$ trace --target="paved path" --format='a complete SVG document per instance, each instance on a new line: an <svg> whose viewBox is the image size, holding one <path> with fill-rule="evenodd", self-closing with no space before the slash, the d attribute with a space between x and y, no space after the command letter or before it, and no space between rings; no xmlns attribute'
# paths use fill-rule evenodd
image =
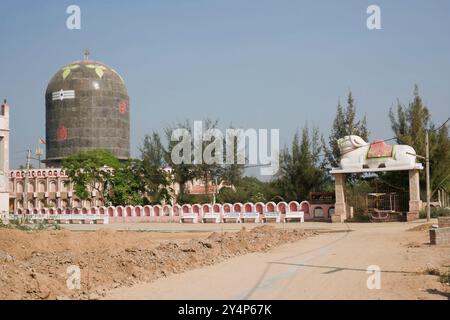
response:
<svg viewBox="0 0 450 320"><path fill-rule="evenodd" d="M293 243L281 246L267 253L256 253L234 258L219 264L174 275L149 283L139 284L129 288L121 288L111 291L107 297L112 299L274 299L447 299L448 295L442 291L436 277L416 274L429 263L437 264L450 263L450 247L437 249L427 245L426 232L404 231L415 224L395 223L388 224L353 224L333 225L333 232L323 234ZM381 290L371 290L367 289L367 268L370 264L381 267Z"/></svg>

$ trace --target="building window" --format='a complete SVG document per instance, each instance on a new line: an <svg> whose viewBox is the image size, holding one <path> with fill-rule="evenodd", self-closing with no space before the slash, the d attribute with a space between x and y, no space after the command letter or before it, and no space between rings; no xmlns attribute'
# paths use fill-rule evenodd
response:
<svg viewBox="0 0 450 320"><path fill-rule="evenodd" d="M56 192L57 190L57 186L55 181L51 181L49 185L49 191L52 192Z"/></svg>
<svg viewBox="0 0 450 320"><path fill-rule="evenodd" d="M68 180L63 180L61 184L61 191L64 192L68 192L69 182Z"/></svg>
<svg viewBox="0 0 450 320"><path fill-rule="evenodd" d="M45 182L43 181L39 181L38 184L38 192L45 192Z"/></svg>
<svg viewBox="0 0 450 320"><path fill-rule="evenodd" d="M17 182L16 189L18 194L19 193L23 193L23 183L21 182Z"/></svg>
<svg viewBox="0 0 450 320"><path fill-rule="evenodd" d="M324 213L322 208L320 207L318 207L314 209L314 217L317 218L322 218L324 217Z"/></svg>
<svg viewBox="0 0 450 320"><path fill-rule="evenodd" d="M4 142L4 137L0 137L0 172L3 172L4 168L4 147L5 149ZM4 108L4 106L1 107Z"/></svg>

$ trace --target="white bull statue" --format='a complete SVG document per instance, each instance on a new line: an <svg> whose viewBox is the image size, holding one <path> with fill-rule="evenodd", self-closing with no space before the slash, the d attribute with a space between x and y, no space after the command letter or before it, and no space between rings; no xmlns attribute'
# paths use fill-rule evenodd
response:
<svg viewBox="0 0 450 320"><path fill-rule="evenodd" d="M338 140L338 144L341 156L340 165L342 170L351 169L361 169L394 168L411 169L415 167L416 163L416 152L411 146L405 145L398 145L392 146L386 145L381 139L371 144L364 141L361 137L354 135L350 135Z"/></svg>

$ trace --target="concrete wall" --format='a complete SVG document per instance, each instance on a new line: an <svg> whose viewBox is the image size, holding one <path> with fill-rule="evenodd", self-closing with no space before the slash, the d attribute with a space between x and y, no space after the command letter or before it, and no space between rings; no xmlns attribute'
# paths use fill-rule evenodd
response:
<svg viewBox="0 0 450 320"><path fill-rule="evenodd" d="M438 227L440 228L430 229L430 243L434 245L446 245L450 244L450 227L442 228Z"/></svg>
<svg viewBox="0 0 450 320"><path fill-rule="evenodd" d="M439 216L438 221L439 228L446 228L450 227L450 217L440 217Z"/></svg>
<svg viewBox="0 0 450 320"><path fill-rule="evenodd" d="M430 229L430 243L434 245L443 245L450 244L450 217L439 217L438 220L438 228L436 228Z"/></svg>

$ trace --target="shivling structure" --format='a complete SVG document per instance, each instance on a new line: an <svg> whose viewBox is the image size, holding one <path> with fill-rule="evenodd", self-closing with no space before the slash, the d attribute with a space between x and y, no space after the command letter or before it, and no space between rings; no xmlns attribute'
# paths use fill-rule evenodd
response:
<svg viewBox="0 0 450 320"><path fill-rule="evenodd" d="M115 70L101 62L89 59L89 51L85 50L84 60L75 61L58 70L49 82L45 93L46 119L46 168L13 170L9 171L7 159L8 144L9 128L8 122L9 114L8 106L4 103L1 110L0 121L0 142L1 146L0 163L0 170L6 178L4 185L0 182L0 197L4 192L7 200L9 191L9 211L15 211L19 209L31 210L37 208L60 207L87 207L104 205L98 194L89 189L90 198L82 201L76 197L73 191L73 185L61 168L61 163L63 159L80 151L96 149L105 149L110 151L119 159L124 160L130 158L130 110L128 93L123 79ZM8 204L4 210L8 211Z"/></svg>
<svg viewBox="0 0 450 320"><path fill-rule="evenodd" d="M110 151L119 159L128 159L130 155L130 121L129 98L123 78L115 70L101 62L90 60L88 51L86 50L84 60L75 61L59 69L49 82L45 95L46 109L46 161L47 167L60 167L62 159L80 151L94 149L105 149Z"/></svg>

